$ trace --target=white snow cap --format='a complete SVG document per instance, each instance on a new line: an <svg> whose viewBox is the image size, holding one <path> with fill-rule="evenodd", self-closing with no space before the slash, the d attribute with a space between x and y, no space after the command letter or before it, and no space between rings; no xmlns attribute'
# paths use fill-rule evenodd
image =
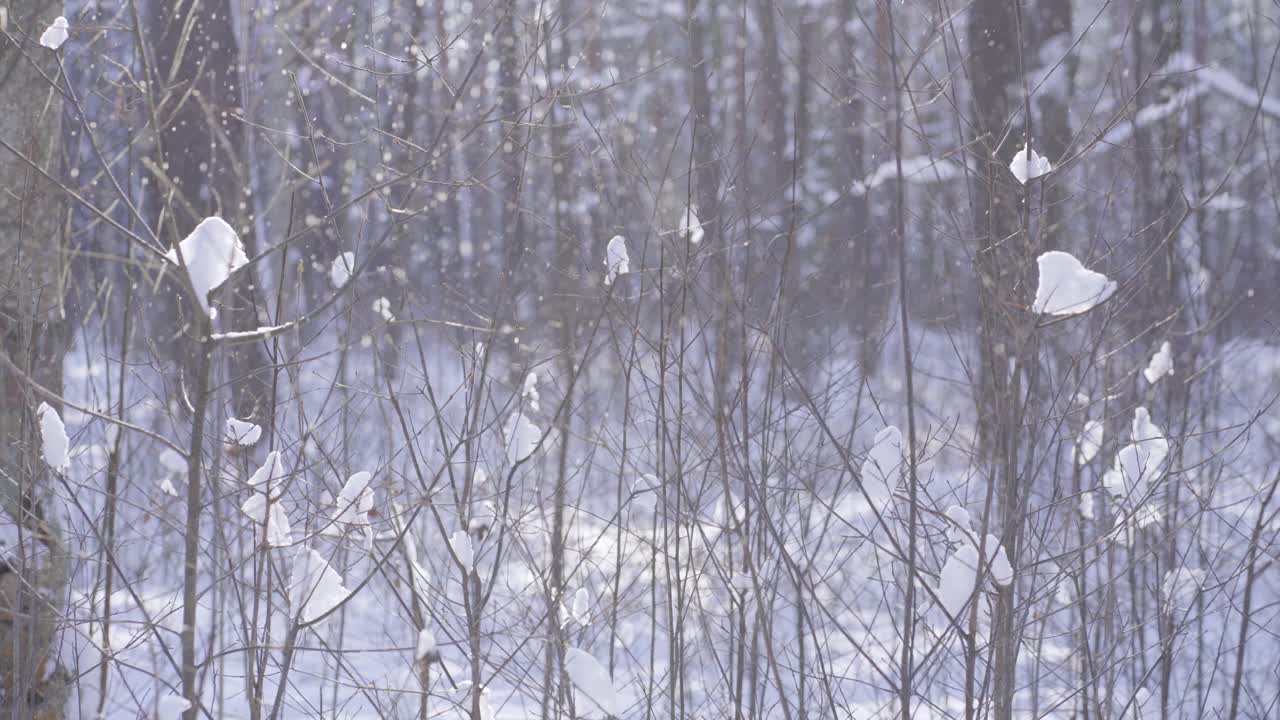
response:
<svg viewBox="0 0 1280 720"><path fill-rule="evenodd" d="M704 230L693 205L689 205L686 209L683 220L678 232L682 235L692 244L696 245L700 243L704 235Z"/></svg>
<svg viewBox="0 0 1280 720"><path fill-rule="evenodd" d="M1144 407L1137 407L1132 425L1132 441L1118 452L1115 458L1113 468L1105 473L1102 480L1105 488L1114 495L1123 496L1133 494L1139 497L1145 494L1146 486L1156 477L1160 466L1168 454L1169 444L1161 429L1151 421L1148 410Z"/></svg>
<svg viewBox="0 0 1280 720"><path fill-rule="evenodd" d="M879 431L861 467L862 483L869 499L876 509L881 510L891 500L893 491L897 487L903 462L901 431L894 426L890 425Z"/></svg>
<svg viewBox="0 0 1280 720"><path fill-rule="evenodd" d="M946 532L948 540L957 543L969 542L972 536L971 517L966 509L958 505L952 505L945 510L945 515L952 521L953 525L947 525Z"/></svg>
<svg viewBox="0 0 1280 720"><path fill-rule="evenodd" d="M412 532L403 532L403 551L408 560L410 567L409 578L411 587L419 602L426 603L431 596L431 576L429 570L418 561L417 543ZM392 516L398 518L403 516L403 509L393 502L394 512ZM401 532L401 528L397 522L397 532Z"/></svg>
<svg viewBox="0 0 1280 720"><path fill-rule="evenodd" d="M365 470L354 474L348 478L335 501L334 522L346 525L363 525L368 523L367 513L372 509L374 499L373 488L369 486L373 475Z"/></svg>
<svg viewBox="0 0 1280 720"><path fill-rule="evenodd" d="M470 536L466 530L457 530L450 536L449 541L451 547L458 560L464 568L469 572L474 569L474 552Z"/></svg>
<svg viewBox="0 0 1280 720"><path fill-rule="evenodd" d="M1025 185L1028 180L1040 177L1052 171L1052 167L1048 159L1031 150L1028 144L1023 149L1015 154L1009 168L1011 172L1020 183Z"/></svg>
<svg viewBox="0 0 1280 720"><path fill-rule="evenodd" d="M1098 453L1104 440L1104 424L1099 420L1090 420L1085 423L1077 442L1077 457L1079 464L1085 464L1091 461Z"/></svg>
<svg viewBox="0 0 1280 720"><path fill-rule="evenodd" d="M437 645L434 635L430 628L423 628L419 633L415 653L415 661L420 661L429 656L436 649Z"/></svg>
<svg viewBox="0 0 1280 720"><path fill-rule="evenodd" d="M966 542L961 544L944 565L939 577L938 598L950 616L958 618L969 600L978 588L977 577L979 552L972 543ZM988 534L985 539L987 558L987 572L996 584L1006 586L1012 581L1013 571L1004 548L995 536Z"/></svg>
<svg viewBox="0 0 1280 720"><path fill-rule="evenodd" d="M260 492L275 492L283 481L287 474L278 451L272 451L268 455L262 466L253 473L248 481L250 487Z"/></svg>
<svg viewBox="0 0 1280 720"><path fill-rule="evenodd" d="M172 694L168 694L159 698L157 702L157 714L156 716L158 720L178 720L184 712L191 708L191 703L186 699L178 695Z"/></svg>
<svg viewBox="0 0 1280 720"><path fill-rule="evenodd" d="M250 446L256 443L261 436L262 428L254 423L229 417L226 424L227 428L226 436L227 442L242 446Z"/></svg>
<svg viewBox="0 0 1280 720"><path fill-rule="evenodd" d="M297 617L301 618L303 622L311 622L329 612L346 600L350 593L342 584L342 578L317 551L309 548L302 548L293 560L289 591L290 606Z"/></svg>
<svg viewBox="0 0 1280 720"><path fill-rule="evenodd" d="M962 611L973 594L976 587L978 556L976 548L967 543L960 546L944 565L939 576L938 598L949 616L960 619Z"/></svg>
<svg viewBox="0 0 1280 720"><path fill-rule="evenodd" d="M615 235L608 242L605 261L606 271L604 282L606 286L611 285L618 276L631 272L630 267L630 260L625 238L620 235Z"/></svg>
<svg viewBox="0 0 1280 720"><path fill-rule="evenodd" d="M1038 257L1039 280L1032 310L1036 313L1054 315L1072 315L1086 312L1109 298L1117 288L1117 283L1109 279L1105 275L1089 270L1073 255L1060 251L1049 251Z"/></svg>
<svg viewBox="0 0 1280 720"><path fill-rule="evenodd" d="M574 621L583 626L588 625L590 620L590 609L591 599L589 590L583 586L577 590L573 597L570 613Z"/></svg>
<svg viewBox="0 0 1280 720"><path fill-rule="evenodd" d="M47 464L55 471L59 473L65 473L69 465L69 456L70 444L63 422L56 411L46 403L42 402L38 407L36 412L40 427L43 457Z"/></svg>
<svg viewBox="0 0 1280 720"><path fill-rule="evenodd" d="M587 701L578 703L578 710L585 712L584 717L621 717L623 711L621 699L606 669L595 657L578 648L568 648L564 660L565 670L575 687L578 699Z"/></svg>
<svg viewBox="0 0 1280 720"><path fill-rule="evenodd" d="M1013 571L1005 549L994 535L987 534L985 542L989 571L995 583L1002 586L1006 586L1012 581Z"/></svg>
<svg viewBox="0 0 1280 720"><path fill-rule="evenodd" d="M42 46L57 51L68 38L68 23L65 17L59 16L52 23L42 34L39 41Z"/></svg>
<svg viewBox="0 0 1280 720"><path fill-rule="evenodd" d="M291 523L283 507L278 501L280 496L278 491L287 473L283 465L278 451L272 451L268 455L263 465L252 474L247 483L253 491L240 508L241 512L259 525L267 525L267 544L272 547L283 547L292 544Z"/></svg>
<svg viewBox="0 0 1280 720"><path fill-rule="evenodd" d="M339 289L348 282L355 267L355 258L354 253L348 251L339 254L333 261L331 265L329 274L331 283L335 289Z"/></svg>
<svg viewBox="0 0 1280 720"><path fill-rule="evenodd" d="M1153 355L1143 373L1148 383L1154 384L1164 377L1175 373L1174 372L1170 341L1164 341L1157 352Z"/></svg>
<svg viewBox="0 0 1280 720"><path fill-rule="evenodd" d="M1081 493L1079 500L1080 504L1080 514L1085 519L1091 520L1095 519L1094 502L1094 493L1086 491Z"/></svg>
<svg viewBox="0 0 1280 720"><path fill-rule="evenodd" d="M505 437L508 460L513 465L529 457L538 446L542 438L542 430L523 414L517 412L509 419L504 432Z"/></svg>
<svg viewBox="0 0 1280 720"><path fill-rule="evenodd" d="M388 322L394 322L395 316L391 309L391 302L385 297L380 296L373 301L372 310L381 316Z"/></svg>
<svg viewBox="0 0 1280 720"><path fill-rule="evenodd" d="M266 493L254 492L241 506L241 511L259 525L267 524L267 542L270 547L285 547L292 543L291 523L282 505L277 501L269 501Z"/></svg>
<svg viewBox="0 0 1280 720"><path fill-rule="evenodd" d="M540 411L540 394L538 389L539 377L536 371L530 371L524 379L521 395L528 403L530 408L535 411Z"/></svg>
<svg viewBox="0 0 1280 720"><path fill-rule="evenodd" d="M199 302L202 308L211 319L216 317L216 310L209 305L208 294L226 282L232 272L247 264L248 260L241 241L234 229L219 217L210 217L203 220L179 245L177 249L172 249L164 256L172 263L179 264L178 254L179 250Z"/></svg>

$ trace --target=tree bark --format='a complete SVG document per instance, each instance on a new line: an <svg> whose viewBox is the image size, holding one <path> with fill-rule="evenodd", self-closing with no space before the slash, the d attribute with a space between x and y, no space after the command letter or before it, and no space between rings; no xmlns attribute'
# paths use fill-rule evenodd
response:
<svg viewBox="0 0 1280 720"><path fill-rule="evenodd" d="M252 258L260 251L253 233L242 231L249 225L245 191L249 177L244 149L243 125L231 115L241 112L238 42L232 25L230 0L194 0L189 3L150 3L149 25L156 40L154 58L161 88L160 117L166 120L156 149L162 161L154 165L168 176L162 185L174 188L175 198L168 209L179 242L206 216L219 215L241 234L247 255ZM271 378L265 348L260 344L242 344L226 349L235 415L261 422L272 417ZM221 291L225 329L239 331L258 328L256 268L252 266L236 272ZM195 347L188 347L188 361Z"/></svg>
<svg viewBox="0 0 1280 720"><path fill-rule="evenodd" d="M980 307L980 357L979 406L982 449L991 467L990 482L995 484L995 506L1000 538L1016 571L1017 548L1022 526L1020 483L1018 478L1020 371L1011 371L1034 361L1027 275L1034 252L1019 216L1019 193L1006 166L1025 139L1019 124L1020 35L1017 5L1006 0L976 0L969 14L968 39L972 54L967 70L972 85L978 171L973 189ZM992 619L991 642L992 707L994 720L1010 720L1016 683L1019 632L1014 611L1017 577L997 592Z"/></svg>
<svg viewBox="0 0 1280 720"><path fill-rule="evenodd" d="M1056 168L1068 155L1072 141L1068 99L1074 96L1076 57L1070 50L1073 42L1072 5L1071 0L1047 0L1041 7L1039 30L1039 66L1042 70L1033 79L1043 79L1038 88L1032 87L1039 126L1038 134L1043 153ZM1044 249L1059 249L1065 245L1068 195L1066 183L1052 179L1045 183L1041 238Z"/></svg>
<svg viewBox="0 0 1280 720"><path fill-rule="evenodd" d="M19 542L0 555L0 580L13 590L2 594L0 612L0 717L60 718L68 686L56 664L56 635L62 623L62 603L68 583L66 550L48 503L56 477L42 458L36 407L44 401L59 411L65 341L64 200L58 184L44 176L60 177L62 97L49 83L61 75L55 53L36 42L57 13L54 5L36 0L21 0L9 4L9 35L0 37L0 138L9 148L0 151L0 250L6 259L0 275L0 346L4 355L0 376L0 524L14 528ZM32 391L32 381L55 394L47 397Z"/></svg>

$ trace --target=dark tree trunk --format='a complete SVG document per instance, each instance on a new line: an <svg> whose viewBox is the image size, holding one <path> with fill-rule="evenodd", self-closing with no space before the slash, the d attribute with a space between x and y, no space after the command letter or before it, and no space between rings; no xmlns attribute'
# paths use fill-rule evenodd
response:
<svg viewBox="0 0 1280 720"><path fill-rule="evenodd" d="M230 0L200 0L189 3L151 2L148 22L155 41L154 55L156 78L163 89L157 113L163 122L152 172L165 176L158 179L162 190L173 190L173 200L164 207L177 243L206 216L220 216L239 232L250 259L260 251L256 237L248 231L246 193L249 178L244 153L243 125L234 116L242 111L238 44L232 25ZM257 344L243 344L227 348L228 371L233 392L233 412L240 417L266 421L274 412L265 348ZM224 288L214 293L222 297L223 330L250 330L258 327L258 268L250 266L236 273ZM186 312L200 312L187 303ZM200 326L189 322L189 329Z"/></svg>
<svg viewBox="0 0 1280 720"><path fill-rule="evenodd" d="M0 150L0 246L6 260L0 275L0 463L0 526L19 540L0 555L0 717L60 718L69 686L57 664L55 639L62 623L61 613L68 583L68 555L53 515L45 511L56 481L42 455L36 407L47 401L59 413L65 343L64 199L57 185L44 176L60 177L62 97L45 78L61 79L54 54L36 42L57 13L52 3L22 0L9 4L7 35L0 35L0 138L8 147ZM39 392L33 382L54 395Z"/></svg>
<svg viewBox="0 0 1280 720"><path fill-rule="evenodd" d="M979 401L981 440L995 486L996 527L1014 568L1022 525L1018 460L1020 423L1020 373L1009 370L1014 360L1021 369L1034 359L1027 276L1035 253L1020 221L1020 194L1006 166L1025 139L1018 120L1021 58L1017 5L1006 0L977 0L969 13L968 40L972 53L967 69L972 86L973 113L977 135L974 142L975 164L978 170L973 190L980 307L980 364ZM1013 582L997 591L991 629L993 717L997 720L1010 720L1016 683L1019 636L1015 614L1016 574Z"/></svg>
<svg viewBox="0 0 1280 720"><path fill-rule="evenodd" d="M1071 0L1047 0L1041 6L1039 34L1039 79L1049 73L1039 89L1033 88L1039 126L1037 133L1042 148L1039 152L1049 158L1055 168L1068 156L1072 139L1068 100L1074 96L1077 55L1069 50L1074 42ZM1066 243L1066 220L1070 217L1067 185L1058 178L1050 178L1045 184L1041 242L1045 250L1063 248Z"/></svg>

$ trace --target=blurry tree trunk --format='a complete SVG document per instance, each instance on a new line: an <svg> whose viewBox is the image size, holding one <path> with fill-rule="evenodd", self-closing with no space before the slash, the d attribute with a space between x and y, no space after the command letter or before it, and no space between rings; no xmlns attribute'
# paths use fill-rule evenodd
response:
<svg viewBox="0 0 1280 720"><path fill-rule="evenodd" d="M1038 133L1043 154L1057 167L1067 156L1072 141L1068 99L1074 96L1076 57L1071 48L1073 41L1072 0L1047 0L1041 6L1039 29L1039 73L1031 78L1036 81L1045 79L1038 89L1032 86L1039 124ZM1044 249L1061 249L1065 246L1068 191L1059 178L1051 178L1045 182L1041 240Z"/></svg>
<svg viewBox="0 0 1280 720"><path fill-rule="evenodd" d="M758 83L761 91L757 96L756 106L764 115L761 137L766 155L762 181L757 184L772 194L784 181L779 176L787 158L786 95L784 88L784 74L776 15L778 8L772 0L755 0L755 6L764 50Z"/></svg>
<svg viewBox="0 0 1280 720"><path fill-rule="evenodd" d="M991 468L989 482L993 483L996 527L1015 571L1022 521L1018 458L1021 419L1019 406L1021 369L1035 359L1031 348L1034 325L1030 316L1027 277L1033 253L1018 214L1019 193L1012 187L1007 165L1024 140L1018 131L1020 54L1017 5L1006 0L976 0L969 13L968 44L972 51L967 70L972 85L977 175L973 191L980 307L979 349L981 354L978 409L982 448ZM1014 599L1017 578L998 590L992 619L991 642L992 703L994 720L1010 720L1019 648Z"/></svg>
<svg viewBox="0 0 1280 720"><path fill-rule="evenodd" d="M405 208L421 197L428 208L421 219L394 223L393 240L380 249L375 266L403 269L405 302L409 306L426 299L431 287L439 284L439 271L443 270L443 248L437 247L434 241L444 235L441 218L444 211L430 186L422 182L423 173L417 173L389 190L393 208ZM434 108L432 86L427 71L420 69L405 76L401 89L403 99L398 116L401 124L398 128L393 124L388 129L391 136L398 136L406 142L390 144L399 173L407 173L427 159L415 150L426 145L420 136L426 136L433 130ZM401 363L402 349L409 340L411 326L406 324L391 324L386 335L379 340L380 366L388 378L395 380ZM425 2L413 2L406 43L425 41L427 11ZM442 158L434 158L426 173L430 176L439 173ZM424 54L430 54L430 48L421 48ZM393 270L389 275L397 277Z"/></svg>
<svg viewBox="0 0 1280 720"><path fill-rule="evenodd" d="M0 547L0 711L3 718L60 718L69 686L56 666L56 637L68 584L66 551L49 504L56 478L42 457L36 409L42 401L59 410L57 399L34 392L27 378L57 395L62 393L63 358L65 352L63 198L58 186L43 176L60 177L62 97L45 78L60 78L54 53L35 42L57 13L54 4L31 0L9 3L9 37L0 36L0 140L10 147L0 151L0 249L6 259L0 275L0 347L4 362L0 364L0 526L8 537L17 536L17 546Z"/></svg>
<svg viewBox="0 0 1280 720"><path fill-rule="evenodd" d="M883 329L889 310L892 285L884 280L890 273L889 256L877 232L873 232L869 191L851 192L848 207L850 235L847 240L849 260L829 269L843 278L847 288L844 302L851 330L858 343L858 362L866 376L877 370ZM866 178L867 139L865 134L866 102L862 94L865 90L858 85L863 75L856 50L859 38L875 52L877 73L869 87L887 88L893 86L885 55L887 21L881 22L885 15L883 2L876 5L877 30L881 39L870 42L855 0L842 0L840 11L840 24L846 79L849 84L844 109L845 146L842 153L848 164L848 185L856 190Z"/></svg>
<svg viewBox="0 0 1280 720"><path fill-rule="evenodd" d="M499 47L499 88L503 138L500 150L502 173L501 237L503 245L498 254L504 261L502 282L514 283L514 269L522 258L525 250L521 229L520 195L524 168L525 141L520 132L522 116L519 85L521 76L517 51L520 38L515 29L515 0L501 0L498 7L499 17L497 40ZM514 292L514 288L505 288L504 292Z"/></svg>
<svg viewBox="0 0 1280 720"><path fill-rule="evenodd" d="M1150 299L1140 304L1138 333L1147 333L1136 346L1142 348L1157 347L1172 325L1190 324L1186 312L1164 327L1159 325L1178 310L1178 231L1185 217L1182 180L1185 133L1183 112L1175 114L1138 135L1145 177L1140 228L1144 227L1138 264L1143 276L1140 286ZM1156 72L1154 91L1144 89L1139 94L1137 107L1166 102L1183 89L1182 77L1162 78L1163 70L1183 50L1182 13L1183 3L1178 0L1145 0L1135 46L1139 53L1149 53L1149 60L1139 55L1143 77ZM1177 640L1177 613L1160 611L1155 624L1161 651L1155 675L1159 684L1160 718L1168 718L1174 690L1171 686ZM1175 519L1176 505L1172 503L1165 509L1167 528L1158 550L1160 566L1168 573L1183 563L1178 555ZM1170 392L1164 411L1171 420L1180 414L1182 394ZM1171 423L1165 430L1177 433Z"/></svg>
<svg viewBox="0 0 1280 720"><path fill-rule="evenodd" d="M575 116L572 104L571 23L574 18L572 0L559 0L554 24L548 23L544 27L558 36L558 43L547 42L546 55L554 95L549 114L554 211L555 255L552 268L559 326L558 351L558 375L566 380L564 403L568 408L574 404L573 390L577 351L575 339L578 325L578 313L580 252L572 194L575 183L573 150L569 135ZM548 629L544 660L544 686L541 717L548 718L561 713L559 701L572 695L564 669L564 644L561 612L565 598L566 519L573 420L573 413L563 412L558 417L559 442L553 496L550 577L546 594Z"/></svg>
<svg viewBox="0 0 1280 720"><path fill-rule="evenodd" d="M315 230L297 241L296 250L304 267L325 263L342 251L351 249L340 246L339 238L345 233L344 214L332 215L335 198L327 191L345 186L351 177L341 159L335 158L332 147L326 148L331 153L317 157L324 144L318 142L315 153L305 136L293 144L302 164L317 181L309 181L302 185L297 194L297 217L295 223L316 224ZM303 98L307 111L304 126L310 130L312 124L324 127L343 127L345 94L315 93ZM332 289L327 274L303 271L301 275L301 285L308 303L321 302ZM310 3L302 3L300 27L326 26L333 16L331 7L318 7ZM352 54L339 52L333 49L350 42L353 20L333 28L326 39L329 52L350 63ZM280 92L289 93L295 89L294 77L286 77L279 88ZM282 115L288 116L290 108L282 108ZM318 223L319 218L328 218L328 222Z"/></svg>
<svg viewBox="0 0 1280 720"><path fill-rule="evenodd" d="M522 34L517 32L515 0L499 0L497 5L498 85L500 118L498 199L501 204L496 215L499 226L496 234L486 217L477 217L472 210L472 223L484 223L474 234L485 239L479 246L486 258L498 258L498 273L483 273L481 282L485 276L498 277L498 286L488 288L488 295L497 299L491 311L492 325L496 332L490 344L511 358L506 381L513 386L522 381L525 369L512 333L500 330L518 320L520 294L527 290L537 291L518 270L528 259L528 248L521 205L529 136L525 114L527 108L522 107L520 84L524 78L519 52ZM492 250L491 239L496 236L501 246Z"/></svg>
<svg viewBox="0 0 1280 720"><path fill-rule="evenodd" d="M719 166L715 145L716 134L713 124L708 64L712 61L706 56L706 24L699 15L712 14L715 4L709 0L696 0L688 5L690 69L689 79L691 84L694 144L693 149L695 190L694 195L697 206L697 214L705 231L704 242L713 247L720 240L716 231L721 226L718 220Z"/></svg>
<svg viewBox="0 0 1280 720"><path fill-rule="evenodd" d="M241 112L238 44L231 21L230 0L194 0L188 3L151 2L149 23L154 42L155 71L164 90L159 114L165 122L157 148L161 160L151 172L164 174L160 187L173 190L175 198L165 210L171 214L180 241L206 216L220 216L241 233L247 255L252 259L260 249L252 232L242 232L248 227L245 194L249 177L244 156L243 125L231 115ZM261 344L242 344L226 349L236 416L264 420L272 416L271 379L265 349ZM219 293L224 299L224 330L250 330L258 327L255 265L237 272Z"/></svg>
<svg viewBox="0 0 1280 720"><path fill-rule="evenodd" d="M1176 113L1153 127L1140 128L1135 138L1141 151L1140 172L1146 192L1141 192L1143 226L1140 266L1143 270L1142 286L1150 301L1140 304L1146 311L1140 319L1143 331L1166 317L1174 306L1176 232L1183 219L1182 174L1181 155L1184 144L1183 115ZM1160 77L1161 70L1182 50L1182 3L1177 0L1144 0L1139 27L1147 30L1134 35L1141 77L1154 73L1158 74L1138 93L1136 109L1168 101L1184 87L1179 77Z"/></svg>

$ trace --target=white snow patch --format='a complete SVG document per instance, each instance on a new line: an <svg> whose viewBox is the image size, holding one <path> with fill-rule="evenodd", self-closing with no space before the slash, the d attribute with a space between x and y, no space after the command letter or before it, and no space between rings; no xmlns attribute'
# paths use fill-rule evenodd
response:
<svg viewBox="0 0 1280 720"><path fill-rule="evenodd" d="M350 279L355 267L355 257L353 252L348 251L341 253L334 258L331 265L329 275L331 283L335 289L339 289L345 285Z"/></svg>
<svg viewBox="0 0 1280 720"><path fill-rule="evenodd" d="M1071 254L1060 251L1052 251L1041 254L1037 260L1039 271L1039 280L1032 310L1038 314L1071 315L1086 312L1109 298L1117 288L1117 284L1102 274L1087 269Z"/></svg>
<svg viewBox="0 0 1280 720"><path fill-rule="evenodd" d="M978 550L971 542L963 542L945 563L939 577L938 599L951 616L959 619L964 608L978 587ZM987 572L995 583L1006 587L1013 579L1013 570L1008 560L1006 551L995 536L988 534L985 539L987 558Z"/></svg>
<svg viewBox="0 0 1280 720"><path fill-rule="evenodd" d="M274 493L283 481L287 474L278 451L272 451L268 455L262 466L255 471L248 480L248 485L258 491Z"/></svg>
<svg viewBox="0 0 1280 720"><path fill-rule="evenodd" d="M156 705L157 711L157 720L179 720L183 713L191 708L190 701L180 696L172 694L168 694L159 698Z"/></svg>
<svg viewBox="0 0 1280 720"><path fill-rule="evenodd" d="M1161 345L1159 349L1151 358L1148 365L1144 370L1143 374L1149 384L1154 384L1164 377L1174 374L1174 369L1170 342L1166 340Z"/></svg>
<svg viewBox="0 0 1280 720"><path fill-rule="evenodd" d="M1099 420L1089 420L1085 422L1081 433L1077 440L1077 462L1082 465L1091 461L1100 450L1104 439L1105 425Z"/></svg>
<svg viewBox="0 0 1280 720"><path fill-rule="evenodd" d="M1131 442L1119 450L1115 458L1113 468L1103 475L1103 485L1111 494L1119 496L1133 495L1140 498L1145 493L1146 487L1156 475L1169 450L1169 444L1161 429L1152 422L1148 410L1144 407L1137 407L1133 421Z"/></svg>
<svg viewBox="0 0 1280 720"><path fill-rule="evenodd" d="M531 371L525 376L522 389L521 395L528 403L531 410L536 411L540 411L540 396L538 388L539 377L536 371Z"/></svg>
<svg viewBox="0 0 1280 720"><path fill-rule="evenodd" d="M342 578L317 551L309 548L302 548L294 558L289 587L289 596L290 606L296 617L300 617L303 622L309 623L333 610L346 600L350 593L343 585Z"/></svg>
<svg viewBox="0 0 1280 720"><path fill-rule="evenodd" d="M394 322L395 316L391 309L391 302L385 297L380 296L373 301L372 310L388 322Z"/></svg>
<svg viewBox="0 0 1280 720"><path fill-rule="evenodd" d="M419 562L416 540L412 532L402 532L403 551L407 558L410 566L410 585L419 602L426 603L431 596L431 576L427 568ZM403 509L393 502L393 507L395 511L394 517L398 518L403 516ZM403 528L397 524L397 533L401 533Z"/></svg>
<svg viewBox="0 0 1280 720"><path fill-rule="evenodd" d="M972 534L970 513L962 507L957 505L951 505L944 513L955 525L947 527L947 539L958 544L971 541Z"/></svg>
<svg viewBox="0 0 1280 720"><path fill-rule="evenodd" d="M229 417L226 424L226 441L241 446L250 446L254 444L261 438L262 428L258 425L251 422Z"/></svg>
<svg viewBox="0 0 1280 720"><path fill-rule="evenodd" d="M696 245L700 243L704 235L703 223L700 222L693 204L686 207L685 214L678 232L683 236L692 244Z"/></svg>
<svg viewBox="0 0 1280 720"><path fill-rule="evenodd" d="M44 30L39 41L42 47L57 51L68 38L68 22L64 16L57 16L49 27Z"/></svg>
<svg viewBox="0 0 1280 720"><path fill-rule="evenodd" d="M436 650L437 644L434 634L430 628L424 628L419 631L415 652L415 661L421 661L429 656Z"/></svg>
<svg viewBox="0 0 1280 720"><path fill-rule="evenodd" d="M976 588L978 557L977 549L967 543L960 546L944 565L939 576L938 598L949 616L958 620L962 618L961 613L972 596Z"/></svg>
<svg viewBox="0 0 1280 720"><path fill-rule="evenodd" d="M450 535L449 542L451 548L458 561L468 573L474 568L474 552L472 542L469 534L464 530L457 530Z"/></svg>
<svg viewBox="0 0 1280 720"><path fill-rule="evenodd" d="M862 483L868 497L873 506L880 512L889 503L898 484L903 463L902 442L901 432L894 426L888 426L877 433L874 442L861 466Z"/></svg>
<svg viewBox="0 0 1280 720"><path fill-rule="evenodd" d="M203 220L175 249L171 249L164 257L179 266L179 251L186 267L199 304L211 319L216 317L216 310L209 305L208 294L226 282L232 272L247 264L248 260L241 241L234 229L219 217L210 217Z"/></svg>
<svg viewBox="0 0 1280 720"><path fill-rule="evenodd" d="M608 242L606 250L606 275L604 281L606 286L611 285L618 276L631 272L630 267L630 260L625 238L620 235L615 235Z"/></svg>
<svg viewBox="0 0 1280 720"><path fill-rule="evenodd" d="M69 460L70 442L63 422L57 412L47 403L42 402L38 407L36 412L40 428L42 444L42 452L44 460L55 472L65 473L68 468Z"/></svg>
<svg viewBox="0 0 1280 720"><path fill-rule="evenodd" d="M283 507L279 502L269 501L266 493L254 492L241 506L241 511L259 525L267 524L267 542L270 547L284 547L292 544L291 524Z"/></svg>
<svg viewBox="0 0 1280 720"><path fill-rule="evenodd" d="M570 612L572 619L580 625L585 626L589 624L590 620L590 614L591 598L589 590L584 587L578 589L573 596Z"/></svg>
<svg viewBox="0 0 1280 720"><path fill-rule="evenodd" d="M1006 586L1013 580L1013 570L1008 559L1005 548L999 544L999 540L993 535L987 534L985 543L987 551L989 569L994 582L1002 586Z"/></svg>
<svg viewBox="0 0 1280 720"><path fill-rule="evenodd" d="M1009 168L1011 172L1020 183L1025 185L1028 180L1037 178L1047 174L1053 170L1049 160L1030 149L1029 145L1025 145L1023 149L1015 154Z"/></svg>
<svg viewBox="0 0 1280 720"><path fill-rule="evenodd" d="M576 688L578 698L588 701L578 703L578 709L590 717L612 716L621 717L623 710L621 699L608 673L602 664L587 652L577 648L568 648L564 660L565 670Z"/></svg>
<svg viewBox="0 0 1280 720"><path fill-rule="evenodd" d="M542 430L522 413L517 412L509 419L504 431L508 461L513 465L528 458L538 446L542 438Z"/></svg>
<svg viewBox="0 0 1280 720"><path fill-rule="evenodd" d="M372 509L374 497L373 488L369 486L373 475L366 471L361 471L350 476L336 498L333 519L335 524L350 526L362 526L368 523L367 513Z"/></svg>

